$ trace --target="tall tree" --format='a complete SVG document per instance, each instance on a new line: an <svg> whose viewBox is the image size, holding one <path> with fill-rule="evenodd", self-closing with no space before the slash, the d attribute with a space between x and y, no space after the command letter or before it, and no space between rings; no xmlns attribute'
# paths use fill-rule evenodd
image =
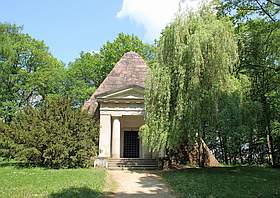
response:
<svg viewBox="0 0 280 198"><path fill-rule="evenodd" d="M233 18L235 22L250 20L256 18L256 17L266 19L264 20L275 22L279 21L280 11L280 2L276 0L220 0L221 5L220 10L221 13L227 15L231 15Z"/></svg>
<svg viewBox="0 0 280 198"><path fill-rule="evenodd" d="M240 65L238 68L238 72L249 76L251 83L251 100L261 103L262 110L260 113L261 116L258 129L258 137L262 140L267 139L267 153L269 154L271 163L275 163L275 157L280 156L280 147L276 145L279 148L273 148L273 135L277 142L280 138L275 131L279 122L279 113L277 110L279 98L278 90L279 84L279 44L279 33L280 25L279 21L280 13L280 2L273 0L254 0L250 1L230 0L221 0L219 14L230 16L236 25L236 34L239 42ZM279 152L273 157L274 150ZM264 143L265 145L265 141L257 140Z"/></svg>
<svg viewBox="0 0 280 198"><path fill-rule="evenodd" d="M260 127L264 137L267 135L268 145L268 152L270 156L272 165L274 163L272 134L272 124L279 115L277 115L277 110L273 108L276 105L273 103L277 102L277 94L280 83L279 79L280 71L280 44L279 40L280 36L280 23L278 22L273 23L258 19L255 19L238 26L237 31L239 38L240 66L239 64L238 71L244 73L249 76L252 84L251 91L251 99L260 102L262 109Z"/></svg>
<svg viewBox="0 0 280 198"><path fill-rule="evenodd" d="M36 40L26 34L22 34L22 28L14 25L6 24L0 24L0 100L0 118L5 120L10 121L15 111L29 103L35 103L45 98L47 94L56 94L60 91L63 79L64 66L50 54L46 45L41 41Z"/></svg>
<svg viewBox="0 0 280 198"><path fill-rule="evenodd" d="M98 85L97 79L99 79L100 72L101 60L100 55L96 53L84 52L82 52L79 58L78 58L73 62L68 65L66 73L66 77L65 81L66 87L66 94L67 96L72 98L75 106L79 106L83 104L84 101L90 97L90 96L94 91Z"/></svg>
<svg viewBox="0 0 280 198"><path fill-rule="evenodd" d="M215 125L215 116L218 111L218 100L221 92L225 92L229 89L231 80L235 78L229 73L237 60L237 45L234 38L233 26L230 21L225 18L221 19L217 19L216 15L207 8L204 8L198 12L179 16L170 25L165 28L159 41L159 47L157 55L157 63L153 66L150 78L147 82L147 87L145 95L145 125L141 128L143 138L146 144L154 150L159 150L163 148L172 149L177 147L181 144L189 144L194 138L197 132L201 137L205 137L207 132Z"/></svg>

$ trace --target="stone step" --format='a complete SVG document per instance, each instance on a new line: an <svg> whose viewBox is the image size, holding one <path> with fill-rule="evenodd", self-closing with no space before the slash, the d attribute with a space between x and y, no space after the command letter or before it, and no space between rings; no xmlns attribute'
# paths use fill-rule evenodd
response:
<svg viewBox="0 0 280 198"><path fill-rule="evenodd" d="M144 165L135 165L131 164L133 165L123 164L108 164L108 167L159 167L157 165L153 164L154 165L150 165L144 164L146 165L142 164Z"/></svg>
<svg viewBox="0 0 280 198"><path fill-rule="evenodd" d="M108 167L109 170L157 170L158 168L157 166L147 167L141 166L137 167L133 166L134 167Z"/></svg>
<svg viewBox="0 0 280 198"><path fill-rule="evenodd" d="M114 159L116 158L111 158L107 160L114 161L156 161L156 159L150 158L122 158Z"/></svg>
<svg viewBox="0 0 280 198"><path fill-rule="evenodd" d="M156 170L159 168L157 167L109 167L108 170Z"/></svg>
<svg viewBox="0 0 280 198"><path fill-rule="evenodd" d="M119 165L112 165L110 166L109 164L109 167L157 167L157 165L123 165L117 164Z"/></svg>
<svg viewBox="0 0 280 198"><path fill-rule="evenodd" d="M157 161L124 161L126 162L120 161L108 161L108 165L158 165Z"/></svg>
<svg viewBox="0 0 280 198"><path fill-rule="evenodd" d="M157 169L158 169L158 164L157 160L153 159L138 159L126 158L122 158L120 159L109 159L108 162L108 169L113 170L127 170L131 169L136 170Z"/></svg>

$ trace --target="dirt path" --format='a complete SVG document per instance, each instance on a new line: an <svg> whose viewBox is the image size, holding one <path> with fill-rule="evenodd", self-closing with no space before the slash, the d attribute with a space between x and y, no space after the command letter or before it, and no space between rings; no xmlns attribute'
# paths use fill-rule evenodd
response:
<svg viewBox="0 0 280 198"><path fill-rule="evenodd" d="M110 178L111 178L115 181L116 185L116 187L113 193L110 197L121 198L147 198L151 197L160 198L174 198L174 197L166 186L161 180L159 176L155 174L147 172L141 171L108 171Z"/></svg>

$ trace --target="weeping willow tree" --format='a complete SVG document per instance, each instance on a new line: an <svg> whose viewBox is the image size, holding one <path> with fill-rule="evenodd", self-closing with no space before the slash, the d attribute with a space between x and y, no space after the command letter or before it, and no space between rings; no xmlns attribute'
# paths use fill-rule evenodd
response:
<svg viewBox="0 0 280 198"><path fill-rule="evenodd" d="M195 13L181 14L169 25L164 30L159 41L157 55L157 62L152 66L150 75L147 79L145 93L145 124L141 129L141 134L144 142L152 151L158 151L164 148L171 150L187 142L191 145L197 134L203 137L207 128L214 128L217 122L218 100L222 92L233 90L232 83L237 81L231 74L231 70L238 58L237 51L237 45L234 38L233 26L228 19L218 19L216 15L208 8L204 8Z"/></svg>

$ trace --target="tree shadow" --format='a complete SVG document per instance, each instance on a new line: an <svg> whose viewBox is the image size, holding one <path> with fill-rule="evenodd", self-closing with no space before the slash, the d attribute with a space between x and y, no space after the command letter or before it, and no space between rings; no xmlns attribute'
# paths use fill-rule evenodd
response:
<svg viewBox="0 0 280 198"><path fill-rule="evenodd" d="M48 194L48 198L95 198L99 198L103 197L108 198L148 198L152 197L159 198L165 197L163 198L172 198L169 196L164 196L164 194L163 193L155 192L151 192L147 193L147 192L138 191L133 193L126 193L120 192L118 193L110 192L103 194L105 193L98 192L89 188L85 187L75 188L77 187L70 187L72 188L63 189L62 191L53 193L49 195ZM145 179L142 181L145 182Z"/></svg>
<svg viewBox="0 0 280 198"><path fill-rule="evenodd" d="M176 192L183 196L205 197L210 195L214 197L238 197L239 195L243 197L279 197L279 176L280 172L275 169L259 167L248 167L236 166L234 167L219 167L197 168L189 168L178 170L162 171L164 172L159 173L172 187Z"/></svg>
<svg viewBox="0 0 280 198"><path fill-rule="evenodd" d="M72 188L63 189L62 191L53 193L48 196L50 198L74 198L72 197L79 198L97 198L102 197L102 196L101 192L98 192L89 188L85 187L70 187Z"/></svg>
<svg viewBox="0 0 280 198"><path fill-rule="evenodd" d="M214 187L220 187L227 184L228 181L225 181L224 178L229 178L234 179L242 177L246 177L250 176L251 180L257 183L263 182L263 177L269 173L257 174L259 170L255 168L253 169L249 167L218 167L216 168L190 168L178 170L162 171L127 171L132 174L143 173L147 173L142 175L138 177L137 183L140 188L133 191L129 190L128 194L124 192L109 192L105 197L128 198L136 198L163 197L167 198L172 197L172 193L168 192L168 187L160 177L161 175L166 174L172 175L178 173L188 173L183 175L190 179L196 178L198 182L202 185L210 185L207 189ZM105 195L101 193L86 187L78 188L73 187L67 188L59 192L52 193L48 197L52 198L65 197L102 197ZM125 182L126 178L121 177L119 182ZM204 196L203 188L200 191L200 195ZM185 184L190 188L195 187L189 184ZM205 191L205 195L206 194L213 191ZM223 178L223 180L216 180L220 178ZM270 175L274 173L269 171ZM213 184L209 184L207 181L211 182ZM218 182L218 186L214 184ZM128 189L132 186L128 185ZM197 183L193 184L197 186ZM259 168L262 170L264 168ZM236 176L234 178L231 176Z"/></svg>
<svg viewBox="0 0 280 198"><path fill-rule="evenodd" d="M150 194L141 192L137 192L132 194L124 193L114 193L114 194L110 196L106 196L105 198L172 198L174 197L164 196L160 194Z"/></svg>

